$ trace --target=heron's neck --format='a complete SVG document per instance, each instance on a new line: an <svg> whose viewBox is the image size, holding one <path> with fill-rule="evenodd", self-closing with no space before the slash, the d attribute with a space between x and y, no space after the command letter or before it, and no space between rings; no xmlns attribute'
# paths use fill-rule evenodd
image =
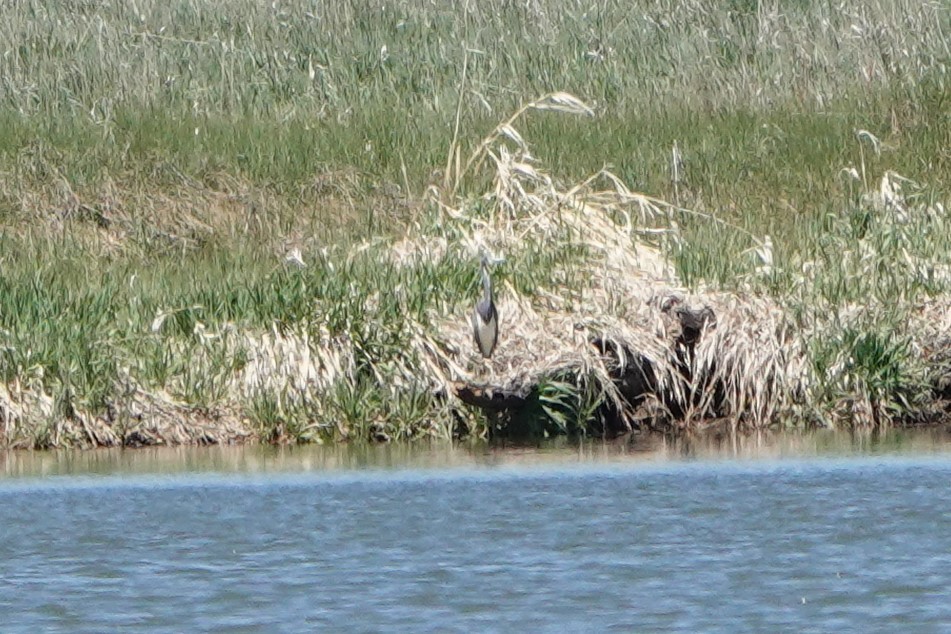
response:
<svg viewBox="0 0 951 634"><path fill-rule="evenodd" d="M492 299L492 285L490 276L486 268L483 265L482 270L483 295L483 299L489 303Z"/></svg>

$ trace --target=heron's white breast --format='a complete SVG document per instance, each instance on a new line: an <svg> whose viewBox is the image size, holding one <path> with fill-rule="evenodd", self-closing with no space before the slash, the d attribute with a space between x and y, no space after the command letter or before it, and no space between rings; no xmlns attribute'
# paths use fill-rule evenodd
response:
<svg viewBox="0 0 951 634"><path fill-rule="evenodd" d="M478 345L482 353L487 357L495 346L495 340L497 333L497 319L495 315L486 322L477 311L473 313L472 320Z"/></svg>

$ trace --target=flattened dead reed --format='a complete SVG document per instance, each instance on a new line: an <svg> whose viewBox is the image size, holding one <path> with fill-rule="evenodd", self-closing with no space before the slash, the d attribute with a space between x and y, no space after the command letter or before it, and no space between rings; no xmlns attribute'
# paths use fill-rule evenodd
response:
<svg viewBox="0 0 951 634"><path fill-rule="evenodd" d="M671 324L660 314L664 297L685 294L661 248L679 240L669 203L630 190L606 169L572 187L559 188L533 157L512 116L478 145L459 175L466 176L470 167L488 163L494 167L493 189L477 206L470 200L455 206L440 199L440 227L457 236L464 253L474 262L479 251L512 257L532 245L571 244L578 255L553 262L552 278L564 280L530 295L520 294L512 284L503 285L498 302L502 327L499 347L488 367L475 354L464 317L465 305L435 320L436 329L417 328L413 346L419 350L434 386L452 399L454 384L488 384L505 392L527 393L550 377L570 377L578 394L593 386L597 402L620 414L628 427L643 415L618 390L619 379L631 356L646 360L654 377L651 391L642 396L656 406L650 416L672 423L671 404L679 410L678 418L692 422L725 417L754 426L769 424L788 411L801 387L805 366L802 347L790 330L785 316L775 303L763 298L706 292L690 294L687 303L712 307L717 322L705 330L696 351L687 356L677 347ZM517 111L519 116L539 106L584 115L591 109L569 94L546 96ZM613 357L603 354L606 346L615 352ZM406 241L400 244L400 253L408 251Z"/></svg>

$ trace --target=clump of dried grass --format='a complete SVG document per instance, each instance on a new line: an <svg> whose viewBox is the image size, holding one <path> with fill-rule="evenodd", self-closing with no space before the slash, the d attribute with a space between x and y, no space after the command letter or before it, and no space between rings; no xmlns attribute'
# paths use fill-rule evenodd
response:
<svg viewBox="0 0 951 634"><path fill-rule="evenodd" d="M306 328L296 332L279 332L275 329L265 333L246 335L240 345L246 356L246 362L241 372L236 375L234 388L246 399L263 393L280 394L290 399L309 399L319 406L321 394L328 393L337 382L352 381L356 374L352 342L345 336L332 337L325 327L320 327L314 337Z"/></svg>
<svg viewBox="0 0 951 634"><path fill-rule="evenodd" d="M497 127L464 163L457 159L448 165L463 165L449 191L459 191L459 180L481 165L490 164L495 172L493 190L486 195L487 209L479 214L470 201L439 199L442 227L454 227L464 251L475 261L479 251L510 257L532 245L572 241L582 255L563 262L567 279L528 297L519 294L512 285L505 285L498 301L502 329L496 355L487 365L480 360L472 343L464 308L439 317L435 330L418 329L412 346L422 351L429 374L442 393L453 395L453 385L489 383L505 392L526 393L549 376L572 376L578 385L595 385L601 402L621 414L628 426L638 415L617 387L631 356L646 361L654 378L652 393L643 395L655 404L652 416L670 419L673 406L689 421L725 416L759 426L773 421L792 404L805 372L801 346L794 344L781 309L768 299L727 295L708 292L690 296L689 303L712 307L717 323L706 328L695 351L678 350L675 323L661 315L662 301L650 301L683 292L661 246L680 241L675 223L671 222L674 205L627 189L621 180L605 169L573 187L560 187L539 165L515 126L517 118L533 109L557 110L573 114L589 114L591 109L571 95L556 93L532 102Z"/></svg>
<svg viewBox="0 0 951 634"><path fill-rule="evenodd" d="M2 424L2 446L10 448L100 447L235 443L253 439L253 433L243 419L227 406L208 409L196 408L162 390L145 390L127 377L120 396L102 412L94 412L71 402L68 395L60 394L55 398L39 385L28 386L0 384L0 420Z"/></svg>

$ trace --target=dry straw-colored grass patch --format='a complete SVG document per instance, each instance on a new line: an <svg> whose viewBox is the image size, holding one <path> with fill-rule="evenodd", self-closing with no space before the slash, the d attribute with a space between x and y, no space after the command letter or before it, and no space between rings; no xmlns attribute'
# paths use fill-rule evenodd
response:
<svg viewBox="0 0 951 634"><path fill-rule="evenodd" d="M2 424L2 446L9 448L101 447L171 445L222 444L242 442L253 439L253 433L244 419L227 406L210 409L196 408L163 391L146 390L127 379L124 383L124 392L103 412L95 413L68 403L58 402L40 386L0 385L0 420Z"/></svg>
<svg viewBox="0 0 951 634"><path fill-rule="evenodd" d="M673 205L630 190L607 169L570 188L559 187L531 156L528 145L515 128L516 118L534 108L586 114L591 110L575 98L558 92L531 103L495 129L464 164L460 176L487 162L495 167L494 188L487 196L488 212L477 214L466 200L451 204L441 197L441 227L452 227L464 252L476 261L479 251L511 257L532 245L554 244L567 240L579 247L580 256L564 260L565 280L530 296L519 295L512 285L505 285L498 300L501 325L500 343L493 359L486 364L476 354L464 309L441 316L434 331L419 330L413 346L424 352L426 370L442 392L452 396L454 384L487 384L502 391L525 394L549 376L571 376L579 384L595 385L603 402L619 414L627 427L644 413L635 412L630 396L621 393L625 373L647 373L646 391L639 399L653 404L652 417L696 421L720 416L757 425L772 421L792 404L806 374L801 349L789 329L781 309L769 299L704 292L686 296L660 246L680 241L675 224L670 221ZM670 315L671 300L682 307L711 308L716 318L703 326L699 340L684 346L681 322ZM422 239L415 250L404 241L398 252L442 254L444 245L433 251L428 239Z"/></svg>

